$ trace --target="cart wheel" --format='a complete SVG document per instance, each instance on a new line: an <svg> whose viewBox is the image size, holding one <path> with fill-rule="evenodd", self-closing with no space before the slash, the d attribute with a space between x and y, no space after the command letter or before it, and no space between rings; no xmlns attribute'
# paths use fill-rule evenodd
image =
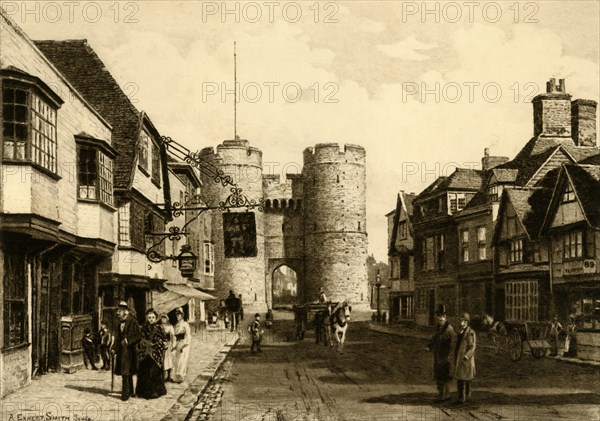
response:
<svg viewBox="0 0 600 421"><path fill-rule="evenodd" d="M508 339L509 350L511 359L516 362L521 358L522 354L522 349L523 345L520 333L517 329L512 329L509 334Z"/></svg>
<svg viewBox="0 0 600 421"><path fill-rule="evenodd" d="M538 359L543 357L546 353L546 350L543 348L532 348L531 350L531 354L534 358Z"/></svg>

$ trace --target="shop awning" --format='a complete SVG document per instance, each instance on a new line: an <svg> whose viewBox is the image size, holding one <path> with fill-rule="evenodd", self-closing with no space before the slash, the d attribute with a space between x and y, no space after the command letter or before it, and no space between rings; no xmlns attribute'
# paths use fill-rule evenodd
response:
<svg viewBox="0 0 600 421"><path fill-rule="evenodd" d="M168 289L163 292L153 292L152 296L153 306L154 310L160 314L167 313L176 308L184 305L188 303L190 299L197 298L204 301L217 299L216 298L208 294L195 289L185 284L165 284L164 287Z"/></svg>

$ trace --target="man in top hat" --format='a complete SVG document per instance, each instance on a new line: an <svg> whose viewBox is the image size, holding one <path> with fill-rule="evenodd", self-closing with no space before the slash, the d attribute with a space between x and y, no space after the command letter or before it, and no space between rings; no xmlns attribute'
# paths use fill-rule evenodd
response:
<svg viewBox="0 0 600 421"><path fill-rule="evenodd" d="M426 349L433 352L433 361L434 377L436 382L438 393L436 401L440 402L445 400L450 399L449 384L452 379L451 366L451 357L456 337L456 332L446 319L445 305L439 305L436 314L436 319L437 323L436 330L429 343Z"/></svg>
<svg viewBox="0 0 600 421"><path fill-rule="evenodd" d="M127 303L125 301L121 301L118 306L117 311L117 315L119 322L119 326L116 332L113 350L116 354L115 373L122 376L122 386L121 399L124 401L128 400L130 396L135 396L132 376L137 373L138 366L135 348L137 343L141 341L141 333L139 325L136 319L130 315Z"/></svg>
<svg viewBox="0 0 600 421"><path fill-rule="evenodd" d="M468 313L465 313L460 316L460 326L454 350L454 358L453 362L454 367L453 374L457 381L458 399L459 403L464 403L471 397L471 382L475 375L475 361L476 339L476 333L470 326L470 317Z"/></svg>

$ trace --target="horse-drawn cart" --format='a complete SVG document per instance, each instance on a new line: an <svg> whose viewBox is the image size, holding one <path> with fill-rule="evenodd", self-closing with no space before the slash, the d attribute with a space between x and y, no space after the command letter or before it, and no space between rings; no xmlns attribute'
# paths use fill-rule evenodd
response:
<svg viewBox="0 0 600 421"><path fill-rule="evenodd" d="M511 359L515 361L519 360L522 355L523 351L529 351L534 358L541 358L546 355L547 351L553 349L549 341L550 335L550 322L525 322L518 324L514 323L509 331L511 347Z"/></svg>
<svg viewBox="0 0 600 421"><path fill-rule="evenodd" d="M305 335L306 330L312 330L316 328L319 322L318 318L319 316L329 312L331 308L336 306L338 303L306 303L302 305L293 306L295 326L295 335L298 340L303 340Z"/></svg>
<svg viewBox="0 0 600 421"><path fill-rule="evenodd" d="M509 353L510 358L514 361L518 361L521 357L524 351L529 351L534 358L542 358L552 347L549 341L550 335L550 322L506 322L504 328L494 334L492 338L496 348L496 353L503 348Z"/></svg>

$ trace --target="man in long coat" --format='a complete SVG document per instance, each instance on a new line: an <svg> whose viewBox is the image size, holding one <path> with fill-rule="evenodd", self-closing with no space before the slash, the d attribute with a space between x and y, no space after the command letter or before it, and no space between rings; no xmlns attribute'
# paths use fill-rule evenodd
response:
<svg viewBox="0 0 600 421"><path fill-rule="evenodd" d="M119 325L116 331L113 350L116 354L115 373L122 376L122 386L121 399L124 401L128 400L130 396L135 396L132 375L137 374L138 366L136 351L136 345L141 339L141 333L139 325L136 319L129 314L127 303L121 300L117 309L117 316L119 320Z"/></svg>
<svg viewBox="0 0 600 421"><path fill-rule="evenodd" d="M470 326L470 317L468 313L464 313L460 318L460 329L457 337L454 354L453 365L453 372L457 382L458 398L461 403L467 402L471 395L471 382L475 375L475 361L476 339L476 334Z"/></svg>
<svg viewBox="0 0 600 421"><path fill-rule="evenodd" d="M451 357L456 337L456 332L446 319L445 305L439 305L436 314L437 325L436 330L429 343L427 350L433 352L433 365L434 377L437 385L438 395L436 401L440 402L450 398L449 385L452 379L451 364Z"/></svg>

